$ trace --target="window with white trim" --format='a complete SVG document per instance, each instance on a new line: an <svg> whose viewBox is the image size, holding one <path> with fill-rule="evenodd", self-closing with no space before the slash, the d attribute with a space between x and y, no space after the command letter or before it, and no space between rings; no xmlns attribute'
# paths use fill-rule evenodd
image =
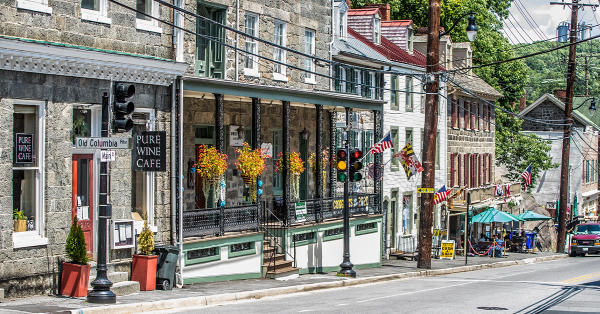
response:
<svg viewBox="0 0 600 314"><path fill-rule="evenodd" d="M406 91L405 96L406 94L405 105L405 111L408 112L412 112L414 107L414 101L413 90L414 92L413 85L413 78L410 76L405 76L405 87Z"/></svg>
<svg viewBox="0 0 600 314"><path fill-rule="evenodd" d="M158 20L151 18L152 17L158 18L160 14L159 7L158 3L153 0L136 0L136 10L142 12L146 14L143 14L136 12L136 28L142 30L158 33L162 33L162 29L163 28L159 27Z"/></svg>
<svg viewBox="0 0 600 314"><path fill-rule="evenodd" d="M286 23L281 21L274 21L274 43L280 46L286 46ZM278 80L287 81L286 72L286 68L283 64L273 63L274 70L273 79ZM284 63L286 62L286 51L278 47L274 47L274 60Z"/></svg>
<svg viewBox="0 0 600 314"><path fill-rule="evenodd" d="M81 0L81 19L100 23L111 24L112 20L108 16L108 11L107 13L108 5L108 0Z"/></svg>
<svg viewBox="0 0 600 314"><path fill-rule="evenodd" d="M252 76L259 76L258 71L258 60L256 54L258 54L258 46L256 41L252 38L246 37L245 40L245 51L252 54L246 54L244 62L244 74ZM259 19L257 14L247 12L245 15L245 33L249 35L254 37L258 36L258 23Z"/></svg>
<svg viewBox="0 0 600 314"><path fill-rule="evenodd" d="M132 198L133 202L132 210L140 214L141 217L146 219L151 227L156 226L155 221L154 199L155 193L155 172L149 171L132 171ZM134 126L132 132L133 136L144 131L155 131L155 110L148 108L136 108L136 109L132 116L134 122Z"/></svg>
<svg viewBox="0 0 600 314"><path fill-rule="evenodd" d="M48 244L45 235L44 202L45 146L45 103L33 101L13 101L13 164L12 179L13 185L12 190L13 200L12 204L13 214L17 211L22 214L17 218L25 218L26 224L24 229L16 224L13 229L13 243L15 248L20 247L43 245Z"/></svg>
<svg viewBox="0 0 600 314"><path fill-rule="evenodd" d="M315 56L315 31L310 29L305 29L305 53L311 55ZM305 68L307 71L314 72L315 70L315 60L312 58L305 58ZM314 73L305 72L305 82L307 83L316 84L316 79ZM340 85L345 85L344 83ZM346 71L341 71L344 72Z"/></svg>
<svg viewBox="0 0 600 314"><path fill-rule="evenodd" d="M50 14L52 13L52 8L48 6L48 0L17 0L16 5L17 8L27 10L45 13Z"/></svg>
<svg viewBox="0 0 600 314"><path fill-rule="evenodd" d="M374 18L373 35L373 42L376 44L380 44L381 42L381 19L377 14Z"/></svg>

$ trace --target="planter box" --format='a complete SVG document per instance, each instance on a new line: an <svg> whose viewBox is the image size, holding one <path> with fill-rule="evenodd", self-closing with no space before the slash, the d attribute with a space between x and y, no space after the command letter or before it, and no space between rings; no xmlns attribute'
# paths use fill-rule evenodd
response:
<svg viewBox="0 0 600 314"><path fill-rule="evenodd" d="M148 291L155 290L156 283L157 265L157 256L155 255L148 256L144 255L133 255L131 280L140 282L140 290L144 291Z"/></svg>
<svg viewBox="0 0 600 314"><path fill-rule="evenodd" d="M64 262L63 265L60 294L64 296L79 297L83 297L87 296L89 280L90 266L89 264L84 265L68 263Z"/></svg>
<svg viewBox="0 0 600 314"><path fill-rule="evenodd" d="M23 232L27 231L27 220L13 220L13 230L16 232Z"/></svg>

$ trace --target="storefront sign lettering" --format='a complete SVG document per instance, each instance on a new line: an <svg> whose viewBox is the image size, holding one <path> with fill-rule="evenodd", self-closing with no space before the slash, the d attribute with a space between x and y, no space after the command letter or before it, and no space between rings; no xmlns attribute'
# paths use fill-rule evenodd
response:
<svg viewBox="0 0 600 314"><path fill-rule="evenodd" d="M166 171L166 131L142 131L133 135L134 142L132 156L133 170L138 171Z"/></svg>
<svg viewBox="0 0 600 314"><path fill-rule="evenodd" d="M306 203L304 202L297 202L296 204L295 202L296 221L298 222L302 222L306 221L307 212Z"/></svg>
<svg viewBox="0 0 600 314"><path fill-rule="evenodd" d="M15 133L15 145L14 143L15 150L15 163L33 163L34 148L33 139L33 134Z"/></svg>
<svg viewBox="0 0 600 314"><path fill-rule="evenodd" d="M441 244L441 248L440 257L442 259L454 259L455 247L455 241L453 240L443 240Z"/></svg>

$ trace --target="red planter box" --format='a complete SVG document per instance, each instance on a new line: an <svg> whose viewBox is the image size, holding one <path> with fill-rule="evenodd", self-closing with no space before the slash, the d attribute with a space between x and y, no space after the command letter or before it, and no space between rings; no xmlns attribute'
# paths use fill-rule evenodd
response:
<svg viewBox="0 0 600 314"><path fill-rule="evenodd" d="M64 262L63 265L61 280L61 289L60 294L64 296L79 297L83 297L87 296L89 280L90 269L90 265L84 265L68 263Z"/></svg>
<svg viewBox="0 0 600 314"><path fill-rule="evenodd" d="M131 280L140 282L140 290L144 291L148 291L155 290L156 286L157 260L157 256L155 255L148 256L144 255L133 255Z"/></svg>

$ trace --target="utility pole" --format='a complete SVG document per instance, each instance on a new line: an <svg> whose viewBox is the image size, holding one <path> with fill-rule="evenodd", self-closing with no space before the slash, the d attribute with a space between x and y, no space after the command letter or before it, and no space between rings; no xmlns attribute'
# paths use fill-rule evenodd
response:
<svg viewBox="0 0 600 314"><path fill-rule="evenodd" d="M427 78L426 87L426 107L425 107L423 164L424 168L421 185L423 188L434 189L435 181L436 136L437 136L439 89L439 48L440 26L440 0L430 0L429 4L428 19L427 62L426 74ZM421 195L420 218L418 236L418 257L417 268L431 269L432 229L432 225L434 205L434 193L424 193Z"/></svg>

